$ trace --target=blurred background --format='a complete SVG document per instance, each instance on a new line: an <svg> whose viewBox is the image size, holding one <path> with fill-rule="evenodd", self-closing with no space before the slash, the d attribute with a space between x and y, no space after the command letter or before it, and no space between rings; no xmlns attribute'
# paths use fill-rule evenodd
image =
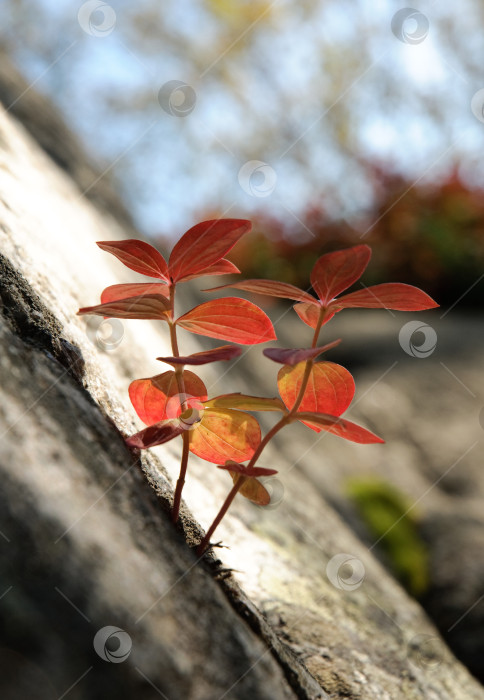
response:
<svg viewBox="0 0 484 700"><path fill-rule="evenodd" d="M420 316L424 346L413 337L415 316L349 311L335 317L333 336L346 338L333 357L354 371L359 389L354 405L365 399L353 415L388 440L379 454L328 441L323 471L319 452L299 465L326 497L426 609L458 657L483 681L484 482L478 445L484 428L483 327L480 313L484 274L484 76L484 5L478 0L462 0L458 3L414 2L411 9L393 0L163 0L69 2L65 0L1 0L0 15L0 98L43 144L48 153L74 176L86 197L99 198L115 217L120 205L100 189L105 181L114 183L137 230L165 251L194 222L217 216L251 218L255 229L229 255L247 277L277 278L308 288L308 274L318 254L365 241L373 247L373 258L362 282L400 281L418 285L438 301L442 309ZM46 110L28 107L38 92L49 98L94 164L90 170L82 154L78 159L59 125L37 130ZM289 316L276 328L282 344L293 345L301 330ZM26 88L9 93L10 63L24 75ZM294 466L301 460L302 436L283 447ZM263 388L268 370L246 364L243 379L253 372ZM287 309L270 310L278 321Z"/></svg>

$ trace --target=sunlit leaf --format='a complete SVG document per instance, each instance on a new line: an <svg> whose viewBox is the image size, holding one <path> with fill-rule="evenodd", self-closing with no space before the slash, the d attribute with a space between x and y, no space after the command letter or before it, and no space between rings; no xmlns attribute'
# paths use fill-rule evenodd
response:
<svg viewBox="0 0 484 700"><path fill-rule="evenodd" d="M271 280L259 279L250 279L204 290L205 291L214 291L227 288L235 288L254 293L282 298L292 299L298 301L305 302L319 306L318 300L308 293L298 288L291 284Z"/></svg>
<svg viewBox="0 0 484 700"><path fill-rule="evenodd" d="M174 282L197 274L221 260L228 251L232 248L242 235L248 232L252 225L250 221L239 219L216 219L198 223L186 232L176 244L173 249L169 261L169 273Z"/></svg>
<svg viewBox="0 0 484 700"><path fill-rule="evenodd" d="M139 240L133 239L118 241L101 241L96 243L100 248L114 255L125 265L129 268L144 275L161 279L169 282L167 263L159 251L149 244Z"/></svg>
<svg viewBox="0 0 484 700"><path fill-rule="evenodd" d="M303 398L298 411L309 411L339 416L348 408L354 396L355 386L353 378L349 371L340 365L330 362L320 362L313 365L310 372L309 379ZM302 362L294 366L283 366L278 374L278 386L280 394L286 406L289 410L295 403L301 387L306 367L306 362Z"/></svg>
<svg viewBox="0 0 484 700"><path fill-rule="evenodd" d="M129 387L129 396L135 410L141 420L148 425L167 419L175 418L181 414L181 405L184 399L180 394L175 372L171 370L153 377L144 379L138 379L132 382ZM207 391L205 385L199 377L186 369L183 374L186 395L197 398L201 403L207 399Z"/></svg>
<svg viewBox="0 0 484 700"><path fill-rule="evenodd" d="M393 310L410 311L416 311L434 308L439 306L433 299L421 290L413 286L401 283L385 283L362 289L340 297L331 304L331 307L350 308L384 308Z"/></svg>
<svg viewBox="0 0 484 700"><path fill-rule="evenodd" d="M270 503L271 497L266 488L254 477L247 477L238 492L240 494L255 504L261 506L265 506ZM234 471L230 472L234 485L242 476Z"/></svg>
<svg viewBox="0 0 484 700"><path fill-rule="evenodd" d="M275 362L282 364L293 366L309 359L313 359L324 352L339 345L342 339L338 339L323 346L314 348L300 348L296 349L292 348L287 349L279 348L268 348L263 350L264 355Z"/></svg>
<svg viewBox="0 0 484 700"><path fill-rule="evenodd" d="M145 295L126 298L118 300L114 300L106 303L79 309L78 315L92 314L107 317L130 319L148 319L167 320L170 312L169 305L165 297L159 294L145 294Z"/></svg>
<svg viewBox="0 0 484 700"><path fill-rule="evenodd" d="M189 365L201 365L218 361L227 361L239 356L243 352L241 347L230 345L225 345L213 349L192 354L188 356L180 357L158 357L157 359L168 364L176 365L180 364Z"/></svg>
<svg viewBox="0 0 484 700"><path fill-rule="evenodd" d="M194 274L184 275L178 279L178 282L183 282L203 276L234 274L240 274L240 270L231 262L225 259L222 259L212 265Z"/></svg>
<svg viewBox="0 0 484 700"><path fill-rule="evenodd" d="M292 421L300 420L317 432L324 430L345 439L361 444L384 443L383 439L366 429L348 420L335 416L319 413L305 412L295 414Z"/></svg>
<svg viewBox="0 0 484 700"><path fill-rule="evenodd" d="M321 311L321 307L303 302L294 305L293 308L296 312L302 321L315 330L318 324ZM335 315L336 311L331 311L327 309L324 312L324 320L322 326L326 323Z"/></svg>
<svg viewBox="0 0 484 700"><path fill-rule="evenodd" d="M213 300L199 305L178 319L176 324L192 332L210 337L218 338L243 344L256 344L266 342L276 338L270 319L261 309L254 304L246 300L233 297Z"/></svg>
<svg viewBox="0 0 484 700"><path fill-rule="evenodd" d="M121 300L128 298L146 295L154 295L152 294L161 295L168 299L169 297L169 288L166 284L158 283L130 283L126 284L120 284L112 285L104 289L101 295L101 303L106 303Z"/></svg>
<svg viewBox="0 0 484 700"><path fill-rule="evenodd" d="M147 448L162 444L171 440L184 432L185 428L178 420L165 420L154 424L127 438L125 441L128 446L141 449Z"/></svg>
<svg viewBox="0 0 484 700"><path fill-rule="evenodd" d="M310 276L312 287L322 302L327 305L332 299L350 286L361 277L371 257L371 249L366 245L360 245L337 251L323 255L316 262Z"/></svg>
<svg viewBox="0 0 484 700"><path fill-rule="evenodd" d="M249 411L277 411L286 412L286 409L282 401L278 398L268 398L251 396L239 393L232 393L219 396L211 399L205 402L205 407L216 408L230 408Z"/></svg>
<svg viewBox="0 0 484 700"><path fill-rule="evenodd" d="M211 408L205 410L201 421L195 425L189 433L190 449L196 455L210 462L223 463L227 460L233 460L237 462L242 462L251 458L261 439L260 427L256 419L249 414L241 411Z"/></svg>

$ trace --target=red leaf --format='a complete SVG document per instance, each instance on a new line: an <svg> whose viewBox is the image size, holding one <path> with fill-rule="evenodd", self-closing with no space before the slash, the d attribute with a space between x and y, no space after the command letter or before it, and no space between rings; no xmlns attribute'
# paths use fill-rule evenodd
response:
<svg viewBox="0 0 484 700"><path fill-rule="evenodd" d="M142 449L162 444L169 441L184 432L185 428L178 420L170 420L168 421L161 421L127 438L125 442L128 446Z"/></svg>
<svg viewBox="0 0 484 700"><path fill-rule="evenodd" d="M291 299L320 306L318 300L308 293L298 288L291 284L270 280L260 279L249 279L209 289L202 291L214 291L226 288L235 288L259 294L283 298Z"/></svg>
<svg viewBox="0 0 484 700"><path fill-rule="evenodd" d="M329 253L322 256L316 261L310 276L312 287L324 305L328 304L332 299L350 286L361 277L371 257L371 249L366 245L359 245L354 247Z"/></svg>
<svg viewBox="0 0 484 700"><path fill-rule="evenodd" d="M231 297L214 300L199 305L178 319L176 324L192 332L210 337L218 338L243 344L257 344L276 339L272 323L266 314L258 307L247 300Z"/></svg>
<svg viewBox="0 0 484 700"><path fill-rule="evenodd" d="M178 385L175 372L170 370L162 374L150 378L134 380L129 387L129 396L135 411L143 422L148 425L167 419L172 419L179 416L181 412L181 407L184 397L180 397ZM194 398L203 403L207 398L207 391L205 385L199 377L186 369L183 374L186 395Z"/></svg>
<svg viewBox="0 0 484 700"><path fill-rule="evenodd" d="M183 282L203 276L234 274L240 274L240 270L231 262L225 259L222 259L199 272L178 278L178 282Z"/></svg>
<svg viewBox="0 0 484 700"><path fill-rule="evenodd" d="M339 307L342 308L382 308L405 311L416 311L434 308L439 306L433 299L421 290L413 286L401 283L386 283L365 288L340 297L331 304L331 308Z"/></svg>
<svg viewBox="0 0 484 700"><path fill-rule="evenodd" d="M151 295L158 294L168 299L169 297L169 288L166 284L158 283L135 283L131 284L120 284L112 285L104 289L101 295L101 304L133 297L141 296L147 294Z"/></svg>
<svg viewBox="0 0 484 700"><path fill-rule="evenodd" d="M334 434L345 439L361 444L384 443L384 440L370 431L352 422L342 418L321 413L304 412L295 414L293 420L300 420L317 432L319 432L323 430Z"/></svg>
<svg viewBox="0 0 484 700"><path fill-rule="evenodd" d="M189 445L192 452L203 459L216 464L228 460L240 462L251 458L259 444L261 439L260 427L256 419L249 414L240 411L225 409L207 408L203 413L201 421L195 425L189 434Z"/></svg>
<svg viewBox="0 0 484 700"><path fill-rule="evenodd" d="M340 365L330 362L320 362L312 366L307 387L298 411L324 413L339 416L348 408L354 396L355 386L353 378L349 371ZM302 362L293 367L289 366L282 367L278 374L278 386L280 395L289 410L295 404L302 382L307 362Z"/></svg>
<svg viewBox="0 0 484 700"><path fill-rule="evenodd" d="M250 221L238 219L217 219L202 222L189 229L176 244L172 251L169 261L169 274L175 282L200 273L219 261L232 248L242 235L249 231L252 225Z"/></svg>
<svg viewBox="0 0 484 700"><path fill-rule="evenodd" d="M263 350L264 355L275 362L286 365L293 366L308 359L312 359L338 345L342 341L339 339L320 347L306 349L306 348L293 349L269 348Z"/></svg>
<svg viewBox="0 0 484 700"><path fill-rule="evenodd" d="M91 314L107 317L130 319L152 319L166 320L170 312L169 304L165 298L159 294L146 294L142 296L131 297L79 309L78 315Z"/></svg>
<svg viewBox="0 0 484 700"><path fill-rule="evenodd" d="M192 354L188 356L180 357L160 357L155 358L168 364L176 365L180 364L189 365L201 365L222 360L227 361L239 356L243 352L240 347L229 345L225 345L213 349Z"/></svg>
<svg viewBox="0 0 484 700"><path fill-rule="evenodd" d="M295 304L293 308L304 323L314 329L316 329L319 320L319 316L322 308L321 306L316 306L304 302ZM330 312L327 308L324 311L324 320L322 325L326 324L331 318L335 315L336 311Z"/></svg>
<svg viewBox="0 0 484 700"><path fill-rule="evenodd" d="M134 239L119 241L101 241L96 243L100 248L114 255L125 265L129 268L144 275L161 279L169 282L167 263L161 254L151 245L142 241Z"/></svg>
<svg viewBox="0 0 484 700"><path fill-rule="evenodd" d="M271 476L278 473L278 471L273 469L264 468L258 467L249 467L230 460L226 461L225 465L218 465L218 468L230 471L230 472L237 473L250 477Z"/></svg>

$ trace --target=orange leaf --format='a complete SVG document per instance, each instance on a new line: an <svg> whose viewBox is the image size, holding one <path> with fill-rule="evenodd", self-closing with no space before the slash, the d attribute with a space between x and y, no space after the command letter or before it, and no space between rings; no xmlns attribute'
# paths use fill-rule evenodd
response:
<svg viewBox="0 0 484 700"><path fill-rule="evenodd" d="M143 422L148 425L167 419L171 419L179 416L181 412L181 407L184 397L180 397L175 371L171 370L151 378L139 379L132 382L129 387L129 396L135 411ZM207 391L205 385L199 377L186 369L183 374L186 395L192 397L203 403L207 398Z"/></svg>
<svg viewBox="0 0 484 700"><path fill-rule="evenodd" d="M316 305L319 305L318 300L308 293L298 288L291 284L271 280L259 279L251 279L208 289L202 291L214 291L226 288L235 288L259 294L283 298L291 299Z"/></svg>
<svg viewBox="0 0 484 700"><path fill-rule="evenodd" d="M157 294L169 299L169 288L166 284L158 283L134 283L132 284L120 284L112 285L104 289L101 295L101 303L106 303L120 300L132 297L142 296L148 294L150 295Z"/></svg>
<svg viewBox="0 0 484 700"><path fill-rule="evenodd" d="M304 323L314 329L316 328L319 321L319 318L322 307L321 306L317 306L303 302L295 304L293 308ZM322 326L326 323L335 315L336 311L329 311L327 308L324 312L324 320Z"/></svg>
<svg viewBox="0 0 484 700"><path fill-rule="evenodd" d="M246 300L233 297L227 297L206 302L197 306L176 321L177 325L194 333L244 344L254 344L261 343L276 339L272 323L266 314L254 304Z"/></svg>
<svg viewBox="0 0 484 700"><path fill-rule="evenodd" d="M156 359L172 365L184 364L193 365L201 365L218 361L226 361L234 358L238 356L242 353L242 349L240 347L231 345L225 345L206 351L199 352L185 357L158 357Z"/></svg>
<svg viewBox="0 0 484 700"><path fill-rule="evenodd" d="M169 258L169 274L174 282L201 274L205 270L222 259L227 252L232 248L242 235L249 231L252 225L250 221L239 219L217 219L202 222L197 224L187 231L175 245Z"/></svg>
<svg viewBox="0 0 484 700"><path fill-rule="evenodd" d="M413 286L401 283L384 283L359 290L343 296L332 302L331 308L354 308L358 307L363 308L382 308L405 311L416 311L434 308L439 306L433 299L421 290Z"/></svg>
<svg viewBox="0 0 484 700"><path fill-rule="evenodd" d="M231 262L223 258L219 261L195 274L184 275L177 280L179 282L183 282L203 276L235 274L240 274L240 270Z"/></svg>
<svg viewBox="0 0 484 700"><path fill-rule="evenodd" d="M366 245L360 245L337 251L323 255L316 262L310 276L312 286L322 303L326 305L335 297L350 286L361 277L371 257L371 249Z"/></svg>
<svg viewBox="0 0 484 700"><path fill-rule="evenodd" d="M148 276L162 279L169 283L167 263L161 254L151 245L142 241L134 239L119 241L101 241L96 243L100 248L114 255L127 267L135 271Z"/></svg>
<svg viewBox="0 0 484 700"><path fill-rule="evenodd" d="M349 371L340 365L330 362L320 362L312 366L307 387L298 411L324 413L339 416L348 408L354 396L355 386L353 378ZM302 362L292 367L287 365L281 368L278 374L278 386L281 397L289 410L295 404L302 382L307 362Z"/></svg>
<svg viewBox="0 0 484 700"><path fill-rule="evenodd" d="M339 339L320 347L312 348L292 348L288 349L276 348L270 348L262 350L264 355L275 362L292 366L309 359L313 359L319 355L338 345L342 341Z"/></svg>
<svg viewBox="0 0 484 700"><path fill-rule="evenodd" d="M79 309L78 315L91 314L107 317L130 319L146 319L167 320L170 310L167 300L161 294L144 294L146 295L132 297L111 301L106 303Z"/></svg>
<svg viewBox="0 0 484 700"><path fill-rule="evenodd" d="M269 493L261 483L255 477L247 477L239 490L240 494L255 504L261 506L265 506L270 503L271 497ZM241 478L239 474L231 472L231 476L234 483L235 484L237 480Z"/></svg>
<svg viewBox="0 0 484 700"><path fill-rule="evenodd" d="M201 421L193 426L189 434L190 438L190 450L198 456L210 462L218 463L230 460L241 462L251 458L261 439L260 427L256 419L247 413L235 410L210 408L204 411Z"/></svg>
<svg viewBox="0 0 484 700"><path fill-rule="evenodd" d="M213 398L204 403L207 408L231 408L239 410L252 411L277 411L286 412L285 406L280 399L276 398L255 397L239 393L230 393Z"/></svg>
<svg viewBox="0 0 484 700"><path fill-rule="evenodd" d="M298 413L294 415L293 420L300 420L309 427L318 432L323 430L334 434L345 439L361 444L384 443L384 440L370 431L352 422L342 418L321 413L305 412L301 414Z"/></svg>

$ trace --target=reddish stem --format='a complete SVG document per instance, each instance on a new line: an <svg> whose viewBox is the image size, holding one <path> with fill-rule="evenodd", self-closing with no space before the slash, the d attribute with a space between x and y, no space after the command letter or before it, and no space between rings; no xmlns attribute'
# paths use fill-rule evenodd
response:
<svg viewBox="0 0 484 700"><path fill-rule="evenodd" d="M239 476L218 513L211 526L198 546L196 552L197 556L201 556L205 551L215 530L226 513L239 490L247 478L241 474Z"/></svg>

